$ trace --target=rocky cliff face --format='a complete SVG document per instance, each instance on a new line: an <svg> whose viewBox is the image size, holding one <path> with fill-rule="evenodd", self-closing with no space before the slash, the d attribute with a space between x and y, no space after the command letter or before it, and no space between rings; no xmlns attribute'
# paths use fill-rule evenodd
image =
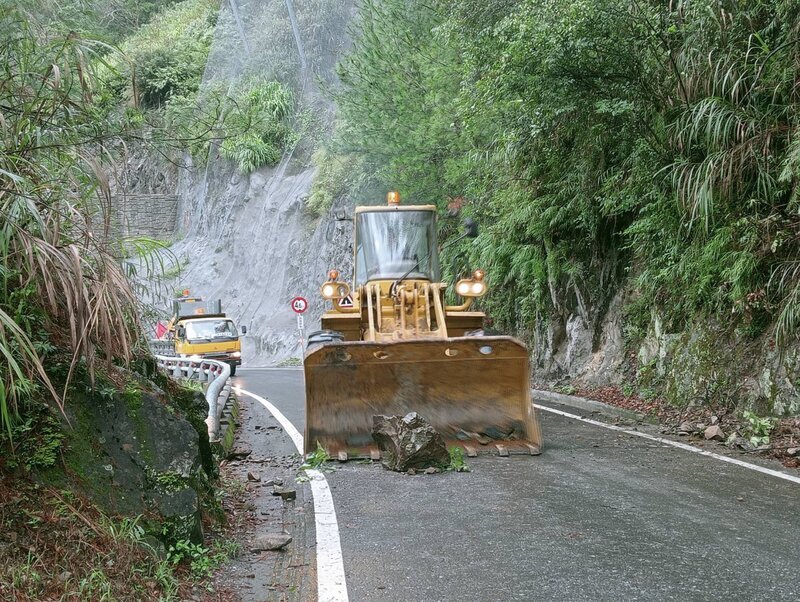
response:
<svg viewBox="0 0 800 602"><path fill-rule="evenodd" d="M755 340L730 331L725 325L703 321L696 324L683 324L670 330L658 314L646 319L646 332L631 334L631 317L624 314L625 297L635 295L635 291L620 290L612 299L606 312L598 312L595 308L578 306L538 324L532 343L532 361L535 381L549 385L578 384L593 386L612 384L632 386L641 393L663 396L678 407L711 403L733 407L744 403L762 414L795 415L800 412L800 353L796 347L780 353L775 349L770 332Z"/></svg>
<svg viewBox="0 0 800 602"><path fill-rule="evenodd" d="M185 269L176 281L196 294L222 299L224 311L249 329L242 346L246 365L267 365L289 357L302 357L296 314L290 309L290 300L297 296L304 296L311 304L304 317L306 333L317 329L323 308L319 290L328 270L334 267L346 274L352 269L351 227L335 219L336 208L327 216L317 219L306 212L304 202L313 180L314 170L302 158L286 157L277 167L261 169L244 176L224 161L212 161L207 168L187 170L181 174L177 190L181 201L178 217L182 237L171 249Z"/></svg>
<svg viewBox="0 0 800 602"><path fill-rule="evenodd" d="M170 182L179 199L176 240L171 249L183 272L170 278L156 303L162 307L177 290L186 288L206 298L221 298L224 311L249 329L243 340L243 365L270 365L289 357L302 357L302 344L290 300L301 295L311 303L305 318L305 333L317 330L323 307L318 290L328 270L335 267L347 275L352 266L351 228L334 218L341 205L319 220L305 211L304 200L309 194L314 175L309 156L324 134L315 130L300 141L294 151L287 151L278 165L243 175L212 146L207 166L194 166L186 156L180 160L186 168L176 170L160 161L164 174L147 175L151 166L134 164L143 181ZM202 86L223 86L231 90L235 83L252 76L277 79L293 89L296 101L307 111L313 112L319 131L332 129L333 106L319 90L320 82L335 86L334 66L349 44L347 27L353 16L354 3L349 0L317 0L307 3L263 2L222 4ZM148 186L143 182L135 190Z"/></svg>

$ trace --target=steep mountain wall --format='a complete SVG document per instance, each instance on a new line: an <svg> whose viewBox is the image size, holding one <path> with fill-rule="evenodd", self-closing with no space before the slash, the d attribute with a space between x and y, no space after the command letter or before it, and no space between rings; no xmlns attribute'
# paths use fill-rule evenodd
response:
<svg viewBox="0 0 800 602"><path fill-rule="evenodd" d="M213 163L208 170L193 170L182 174L178 188L180 200L179 223L186 229L184 237L171 248L185 269L178 281L194 293L222 300L226 312L248 328L243 351L247 366L269 364L291 356L302 357L295 316L290 307L290 299L302 295L311 303L305 318L307 331L316 329L323 307L318 290L329 268L336 267L347 273L351 263L352 246L349 240L350 229L326 217L316 220L305 211L304 198L308 194L314 174L313 168L289 157L275 168L262 169L244 176L222 161Z"/></svg>
<svg viewBox="0 0 800 602"><path fill-rule="evenodd" d="M352 2L321 0L298 3L275 0L259 3L224 2L221 8L203 85L232 87L247 77L258 76L276 79L293 88L296 100L318 125L287 151L276 166L258 169L248 174L239 173L235 165L220 156L218 143L213 145L206 165L193 165L190 158L183 157L184 167L176 172L165 165L165 170L178 175L175 187L179 202L174 246L170 248L181 269L161 292L161 304L178 289L188 288L193 294L222 299L224 310L249 330L242 347L245 365L266 365L291 357L303 357L296 317L288 304L294 296L304 296L311 304L305 316L306 333L317 329L323 308L318 289L328 270L334 266L346 274L352 267L350 228L332 216L351 200L342 198L327 216L316 218L305 210L304 199L308 196L315 173L309 157L317 143L332 126L333 108L319 89L336 81L332 68L348 45L346 30L352 14ZM292 17L286 8L294 8Z"/></svg>

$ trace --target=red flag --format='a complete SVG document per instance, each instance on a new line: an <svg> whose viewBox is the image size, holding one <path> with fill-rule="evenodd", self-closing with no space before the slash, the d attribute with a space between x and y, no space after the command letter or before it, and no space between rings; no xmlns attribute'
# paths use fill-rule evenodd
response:
<svg viewBox="0 0 800 602"><path fill-rule="evenodd" d="M156 338L161 340L168 331L167 327L160 321L159 321L156 326L155 330Z"/></svg>

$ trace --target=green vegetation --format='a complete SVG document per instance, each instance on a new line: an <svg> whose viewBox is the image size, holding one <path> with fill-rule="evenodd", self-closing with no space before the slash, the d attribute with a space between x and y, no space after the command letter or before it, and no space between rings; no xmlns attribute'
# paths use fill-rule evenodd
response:
<svg viewBox="0 0 800 602"><path fill-rule="evenodd" d="M157 599L167 601L179 599L179 581L172 563L159 557L159 553L147 537L140 517L116 519L104 514L84 499L68 491L60 491L25 482L17 482L13 490L4 485L0 489L3 499L4 534L18 543L0 548L0 598L16 600L69 599L92 600Z"/></svg>
<svg viewBox="0 0 800 602"><path fill-rule="evenodd" d="M4 462L6 468L12 470L22 467L27 472L54 466L57 462L64 439L61 422L50 407L44 404L39 404L29 408L20 419L14 422L9 435L0 432L0 445L6 447L11 452Z"/></svg>
<svg viewBox="0 0 800 602"><path fill-rule="evenodd" d="M450 457L450 463L446 469L450 471L461 472L469 472L470 470L466 463L463 448L457 446L453 446L448 449Z"/></svg>
<svg viewBox="0 0 800 602"><path fill-rule="evenodd" d="M240 544L232 540L225 540L220 543L215 543L212 548L207 548L199 544L195 544L188 541L178 541L167 550L167 561L173 565L188 564L193 577L198 580L207 579L223 562L238 555L240 551Z"/></svg>
<svg viewBox="0 0 800 602"><path fill-rule="evenodd" d="M219 144L220 155L236 164L242 173L248 173L260 167L277 164L284 151L295 143L297 138L291 124L296 112L293 96L289 88L281 83L255 76L241 79L234 84L211 83L202 89L200 85L209 55L219 8L219 0L185 0L166 8L122 44L104 81L119 102L130 102L129 116L149 132L155 143L179 155L188 150L197 164L205 164L213 144Z"/></svg>
<svg viewBox="0 0 800 602"><path fill-rule="evenodd" d="M798 185L800 166L798 87L800 4L795 0L669 4L637 1L512 0L495 2L440 0L410 5L402 0L366 0L360 5L355 46L339 68L343 86L334 92L340 109L337 135L327 152L358 165L385 190L398 188L408 200L438 203L441 209L457 201L484 226L479 239L449 248L443 266L450 281L472 266L485 267L494 293L481 302L499 327L527 335L578 310L601 314L619 290L630 290L626 342L635 346L655 312L664 319L664 332L692 331L694 324L725 323L724 336L750 341L762 336L773 337L779 349L795 341L800 318L800 263ZM323 208L359 178L322 168L314 205ZM446 239L453 227L446 223L442 233ZM321 166L337 163L325 156Z"/></svg>
<svg viewBox="0 0 800 602"><path fill-rule="evenodd" d="M746 435L750 443L754 446L768 445L770 441L770 434L778 422L774 418L766 417L760 417L752 411L744 411L742 415L746 422Z"/></svg>
<svg viewBox="0 0 800 602"><path fill-rule="evenodd" d="M219 4L218 0L185 0L161 11L152 22L140 28L120 46L121 53L115 56L116 87L127 86L126 95L135 107L150 108L162 106L173 97L184 97L196 94L199 88L211 44Z"/></svg>
<svg viewBox="0 0 800 602"><path fill-rule="evenodd" d="M301 466L300 470L305 470L309 469L329 471L333 470L329 465L330 457L324 447L317 441L316 449L307 455L304 462Z"/></svg>
<svg viewBox="0 0 800 602"><path fill-rule="evenodd" d="M312 159L317 170L310 194L306 201L306 207L313 214L318 216L325 215L336 201L362 186L366 175L363 171L362 161L356 155L336 154L323 146L314 153Z"/></svg>
<svg viewBox="0 0 800 602"><path fill-rule="evenodd" d="M120 243L109 238L105 217L111 188L100 164L112 145L124 132L127 124L109 113L104 95L94 85L94 69L106 47L76 35L65 36L35 28L28 15L13 6L0 15L0 106L15 108L3 112L0 127L0 283L0 424L8 432L21 407L43 394L60 406L61 398L44 367L45 359L65 387L83 361L92 376L99 357L128 363L132 359L140 336L137 315L138 302L128 278L131 273L121 258Z"/></svg>
<svg viewBox="0 0 800 602"><path fill-rule="evenodd" d="M241 173L248 173L264 165L274 165L280 160L283 149L290 147L298 140L288 122L293 110L293 97L289 89L280 83L265 81L255 78L240 84L234 95L233 109L225 114L223 122L225 140L221 144L220 151L223 157L236 163Z"/></svg>
<svg viewBox="0 0 800 602"><path fill-rule="evenodd" d="M289 124L296 110L291 92L273 81L251 78L218 97L212 122L196 124L185 140L177 116L181 107L198 108L201 83L218 12L219 0L136 2L132 0L10 0L0 13L0 364L0 508L6 533L19 545L0 546L0 599L181 599L179 578L206 579L216 565L237 552L232 542L213 543L205 557L161 558L164 545L200 540L200 514L207 523L225 518L212 490L217 468L207 437L205 400L159 376L144 344L136 282L139 271L176 279L184 265L164 275L163 243L147 238L119 240L111 227L110 199L121 183L114 180L131 147L183 152L218 144L224 152L238 152L238 136L255 135L267 151L239 161L250 169L276 160L296 140ZM156 430L146 419L161 411L171 420L189 420L199 437L199 463L187 477L154 463ZM179 513L169 515L166 502L184 504ZM109 511L143 515L136 519L109 515ZM187 438L190 451L196 442L190 429ZM127 428L127 440L114 439Z"/></svg>
<svg viewBox="0 0 800 602"><path fill-rule="evenodd" d="M15 4L25 10L48 28L65 33L72 31L81 32L87 37L116 45L133 31L145 24L163 7L174 4L180 0L94 0L90 2L83 0L16 0Z"/></svg>

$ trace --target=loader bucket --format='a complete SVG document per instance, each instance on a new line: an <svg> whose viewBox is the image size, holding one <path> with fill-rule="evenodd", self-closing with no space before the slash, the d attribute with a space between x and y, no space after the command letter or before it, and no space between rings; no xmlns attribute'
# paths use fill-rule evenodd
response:
<svg viewBox="0 0 800 602"><path fill-rule="evenodd" d="M310 346L305 358L306 408L305 450L309 454L319 442L331 457L343 460L349 457L379 457L371 436L374 415L404 415L415 410L443 435L449 445L462 445L470 456L481 452L538 454L542 443L530 396L528 355L524 345L509 337L468 337L388 342L334 342Z"/></svg>

